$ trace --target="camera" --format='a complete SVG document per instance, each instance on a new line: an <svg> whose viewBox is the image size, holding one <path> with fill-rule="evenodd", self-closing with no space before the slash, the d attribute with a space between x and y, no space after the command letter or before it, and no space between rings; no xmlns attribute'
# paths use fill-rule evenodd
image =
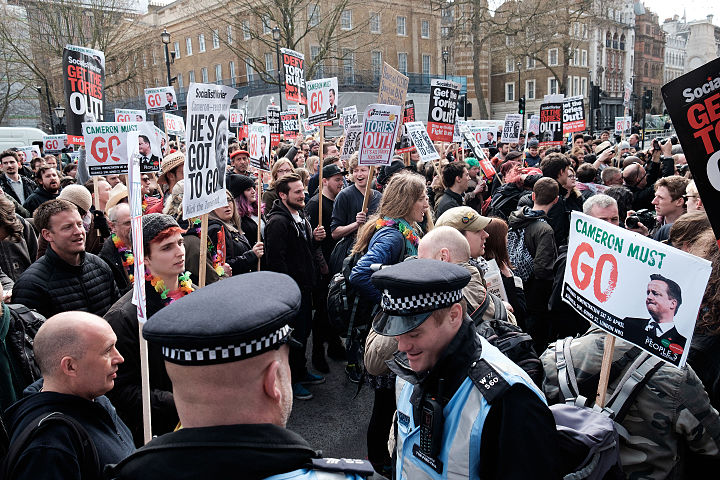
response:
<svg viewBox="0 0 720 480"><path fill-rule="evenodd" d="M656 217L655 212L651 211L647 209L642 209L637 211L634 215L629 215L626 219L626 224L627 228L632 229L638 228L638 223L641 223L651 231L656 225L657 221Z"/></svg>
<svg viewBox="0 0 720 480"><path fill-rule="evenodd" d="M685 175L687 172L689 168L689 165L687 164L678 164L674 166L679 175Z"/></svg>

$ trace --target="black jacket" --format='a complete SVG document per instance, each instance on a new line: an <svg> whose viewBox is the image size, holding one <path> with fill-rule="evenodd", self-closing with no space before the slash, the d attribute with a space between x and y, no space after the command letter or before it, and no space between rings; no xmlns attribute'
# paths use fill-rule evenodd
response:
<svg viewBox="0 0 720 480"><path fill-rule="evenodd" d="M464 204L463 196L454 192L448 188L444 192L436 201L435 208L435 219L439 218L444 212L454 207L463 206Z"/></svg>
<svg viewBox="0 0 720 480"><path fill-rule="evenodd" d="M25 208L32 214L37 207L43 203L49 200L56 199L59 195L59 191L55 193L47 192L42 186L38 186L35 190L30 196L26 198L25 202L23 203L23 207Z"/></svg>
<svg viewBox="0 0 720 480"><path fill-rule="evenodd" d="M508 223L509 228L517 230L525 229L525 244L530 254L533 258L533 277L542 280L553 280L553 266L558 255L553 233L546 215L538 213L527 206L516 211L511 214ZM539 220L546 219L545 223Z"/></svg>
<svg viewBox="0 0 720 480"><path fill-rule="evenodd" d="M13 303L20 303L37 311L47 318L57 313L74 310L86 311L101 316L105 314L119 296L110 267L98 257L89 253L82 253L80 266L71 265L60 258L52 248L48 248L44 255L29 267L16 281L13 291Z"/></svg>
<svg viewBox="0 0 720 480"><path fill-rule="evenodd" d="M692 338L692 344L687 361L695 371L705 387L710 398L710 402L716 409L720 409L720 335L712 334L707 331L696 332Z"/></svg>
<svg viewBox="0 0 720 480"><path fill-rule="evenodd" d="M573 192L566 198L568 191L559 184L559 194L558 201L550 209L547 214L547 221L554 231L556 246L564 245L568 243L570 228L570 216L572 211L582 211L582 207L583 201L581 196ZM522 198L517 206L521 207L528 206L532 208L533 204L531 193Z"/></svg>
<svg viewBox="0 0 720 480"><path fill-rule="evenodd" d="M15 242L7 238L0 242L0 266L3 272L9 276L13 281L17 281L25 270L34 262L37 257L38 245L38 239L34 227L26 220L16 213L16 217L23 226L23 232L22 237L19 242Z"/></svg>
<svg viewBox="0 0 720 480"><path fill-rule="evenodd" d="M12 187L8 178L5 174L0 174L0 187L5 193L13 198L19 203L23 203L15 191ZM19 177L22 183L23 190L25 199L28 199L30 195L34 192L37 187L37 183L21 174Z"/></svg>
<svg viewBox="0 0 720 480"><path fill-rule="evenodd" d="M138 447L144 444L143 434L139 331L137 317L137 307L132 302L132 289L116 302L104 316L117 336L116 348L125 360L119 367L114 389L108 392L108 396L116 407L120 416L128 426ZM172 385L166 371L160 345L148 342L148 352L152 429L153 435L159 435L173 430L178 421L172 393ZM163 308L163 301L150 283L146 281L146 317L149 318Z"/></svg>
<svg viewBox="0 0 720 480"><path fill-rule="evenodd" d="M320 254L314 241L310 225L303 211L297 212L303 221L301 225L296 222L287 208L280 200L276 200L269 214L265 232L265 253L267 257L267 266L268 270L286 274L292 277L300 288L310 288L316 285L317 274L315 255Z"/></svg>
<svg viewBox="0 0 720 480"><path fill-rule="evenodd" d="M248 238L243 234L237 231L232 232L226 227L224 231L226 251L226 261L232 269L232 276L257 270L258 262L257 256L252 250L252 246ZM219 241L219 235L223 226L222 221L211 218L208 221L208 239L216 248ZM254 244L255 240L251 242Z"/></svg>
<svg viewBox="0 0 720 480"><path fill-rule="evenodd" d="M12 439L16 438L28 424L40 415L55 412L61 412L73 418L82 424L96 448L101 466L116 463L131 454L134 449L130 432L117 415L113 406L105 396L100 396L91 401L81 397L53 392L41 392L42 380L39 380L26 389L24 398L17 402L6 411ZM81 479L78 462L79 449L76 445L76 437L68 427L57 424L43 430L33 439L16 464L17 478L39 480L48 479Z"/></svg>
<svg viewBox="0 0 720 480"><path fill-rule="evenodd" d="M106 240L98 256L105 261L112 271L115 282L119 290L119 294L123 295L133 287L128 276L126 268L124 267L122 257L115 246L112 240Z"/></svg>

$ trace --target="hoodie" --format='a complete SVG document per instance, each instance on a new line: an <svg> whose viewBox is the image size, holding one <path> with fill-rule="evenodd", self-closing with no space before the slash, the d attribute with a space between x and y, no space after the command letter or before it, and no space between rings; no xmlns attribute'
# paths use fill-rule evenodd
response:
<svg viewBox="0 0 720 480"><path fill-rule="evenodd" d="M515 230L525 230L525 235L524 239L526 247L533 258L533 277L544 280L553 280L553 266L558 254L553 229L547 222L547 214L543 211L537 210L533 210L529 207L523 207L511 213L508 223L509 228Z"/></svg>
<svg viewBox="0 0 720 480"><path fill-rule="evenodd" d="M101 468L106 464L115 463L130 455L135 449L130 431L117 415L113 406L105 396L100 396L91 401L77 396L53 392L41 392L43 381L40 379L25 389L23 398L11 406L6 412L12 442L21 434L25 427L39 416L53 412L61 412L73 418L83 425L96 448ZM46 479L81 479L81 475L74 435L66 426L57 424L42 430L30 443L20 456L16 464L16 478L39 480ZM102 478L99 471L97 478Z"/></svg>

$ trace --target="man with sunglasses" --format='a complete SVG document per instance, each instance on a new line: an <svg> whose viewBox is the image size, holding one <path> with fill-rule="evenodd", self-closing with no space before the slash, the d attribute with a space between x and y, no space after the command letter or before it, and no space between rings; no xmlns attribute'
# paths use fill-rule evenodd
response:
<svg viewBox="0 0 720 480"><path fill-rule="evenodd" d="M657 179L663 176L671 175L672 172L665 174L665 168L661 168L661 162L664 164L667 158L672 163L672 145L669 141L658 148L651 148L649 153L651 160L644 166L637 162L634 162L623 169L622 176L624 185L633 193L632 209L636 211L642 209L654 209L652 202L655 196L654 185Z"/></svg>

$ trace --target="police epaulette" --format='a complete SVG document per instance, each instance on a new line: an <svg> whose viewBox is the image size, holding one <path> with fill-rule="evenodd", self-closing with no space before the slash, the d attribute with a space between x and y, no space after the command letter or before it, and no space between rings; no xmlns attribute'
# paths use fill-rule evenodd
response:
<svg viewBox="0 0 720 480"><path fill-rule="evenodd" d="M357 459L348 459L342 458L338 459L334 458L312 458L312 468L319 470L333 472L353 473L364 477L368 477L374 473L374 469L369 461Z"/></svg>
<svg viewBox="0 0 720 480"><path fill-rule="evenodd" d="M488 403L492 403L495 399L500 397L510 386L506 380L484 359L480 359L471 363L468 374L470 378L481 393Z"/></svg>

